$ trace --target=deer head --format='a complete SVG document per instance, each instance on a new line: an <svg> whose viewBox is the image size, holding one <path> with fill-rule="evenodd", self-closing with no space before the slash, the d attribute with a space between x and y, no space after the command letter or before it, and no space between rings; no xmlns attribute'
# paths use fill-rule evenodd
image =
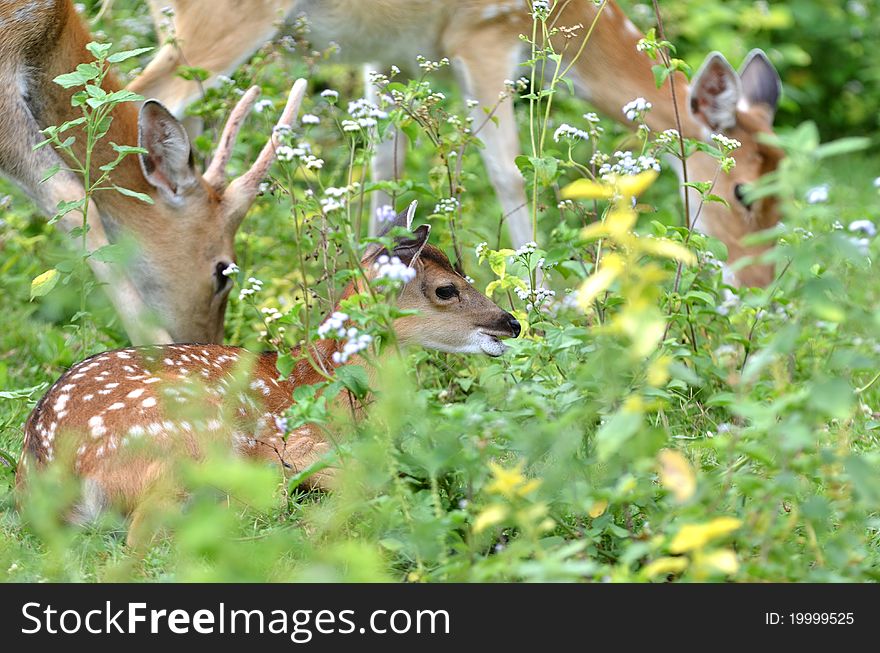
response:
<svg viewBox="0 0 880 653"><path fill-rule="evenodd" d="M435 246L429 244L430 225L425 224L412 231L411 227L417 203L412 201L409 207L386 225L379 236L387 236L395 226L411 231L412 236L397 238L391 253L379 246L369 247L361 264L370 272L381 255L398 257L402 263L415 270L415 276L401 291L397 304L401 309L419 311L416 315L396 319L394 326L399 342L452 353L480 353L499 357L507 348L500 339L520 336L521 324L509 313L499 307L454 270L447 256Z"/></svg>
<svg viewBox="0 0 880 653"><path fill-rule="evenodd" d="M775 198L769 197L753 200L749 196L749 187L762 176L776 169L783 155L780 150L764 142L763 137L773 134L773 120L781 93L781 81L773 65L761 50L752 50L738 74L720 53L711 53L694 77L690 88L689 105L691 116L702 128L704 140L715 132L737 140L743 145L732 153L737 165L729 174L717 174L718 162L700 151L688 160L689 180L716 180L713 192L726 200L730 208L718 203L706 203L700 208L699 198L693 190L690 200L691 225L698 230L720 239L727 245L731 264L742 257L760 254L770 246L749 246L741 243L741 239L751 233L770 228L780 220ZM773 266L754 263L735 272L736 281L745 285L766 286L773 278Z"/></svg>
<svg viewBox="0 0 880 653"><path fill-rule="evenodd" d="M154 310L174 342L222 342L224 313L232 281L223 272L235 261L234 236L243 218L259 191L259 185L274 160L280 129L292 126L305 92L306 82L300 78L292 87L286 107L271 137L250 169L227 185L226 170L238 132L259 94L259 87L252 87L239 101L229 117L210 165L203 175L196 171L189 139L183 126L158 101L148 100L141 107L138 118L138 144L147 151L138 158L148 194L154 199L149 220L128 220L124 225L133 231L139 247L139 254L130 272L134 284L147 304Z"/></svg>

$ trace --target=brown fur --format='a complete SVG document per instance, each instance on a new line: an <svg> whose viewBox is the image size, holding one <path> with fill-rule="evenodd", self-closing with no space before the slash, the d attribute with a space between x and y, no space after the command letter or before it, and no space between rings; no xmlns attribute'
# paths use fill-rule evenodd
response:
<svg viewBox="0 0 880 653"><path fill-rule="evenodd" d="M146 499L168 485L175 461L183 457L199 459L211 446L231 446L237 454L274 464L290 474L306 469L331 450L332 442L314 425L303 425L286 438L275 422L291 405L296 387L319 383L341 365L332 360L344 343L328 338L293 354L299 360L287 379L278 379L275 353L256 355L237 347L196 344L122 349L98 354L71 367L45 394L27 420L17 482L19 492L26 491L27 477L37 469L52 464L65 466L83 482L83 499L69 517L74 521L85 521L110 504L134 516L131 533L144 529ZM417 276L399 293L398 306L420 314L397 320L395 330L400 344L420 344L449 351L478 352L482 342L494 356L501 352L491 348L497 339L519 335L519 324L455 272L441 251L424 243L428 231L423 229L412 264ZM311 486L331 487L334 470L325 469L310 478ZM459 296L445 301L436 296L435 288L453 284ZM358 412L362 407L345 392L336 399ZM378 253L374 253L362 262L368 274ZM356 289L351 285L342 296L349 297Z"/></svg>
<svg viewBox="0 0 880 653"><path fill-rule="evenodd" d="M139 246L139 261L124 272L90 257L89 261L100 281L108 284L110 296L133 342L221 341L227 292L216 292L215 265L234 261L233 239L240 220L255 196L260 179L274 156L273 148L262 154L259 169L240 178L231 194L192 171L193 181L171 202L144 175L137 155L126 156L112 173L108 182L152 197L153 205L110 191L97 192L89 209L88 247L91 252L124 234L133 237ZM81 117L80 109L70 105L73 89L65 89L51 81L57 76L74 70L78 64L93 60L84 47L92 39L69 0L5 1L0 7L0 82L8 91L0 96L0 171L22 186L49 216L60 201L80 199L85 194L79 179L71 173L60 172L46 182L39 182L49 167L62 163L52 146L33 151L32 146L44 138L38 130ZM138 106L128 103L116 107L108 134L96 145L91 161L91 180L97 180L102 173L99 168L117 157L110 144L138 145ZM78 160L84 160L86 138L81 128L75 128L64 134L77 137L72 147ZM79 213L69 213L60 223L68 231L82 220ZM117 79L111 73L102 86L109 92L120 89ZM156 313L159 325L148 313Z"/></svg>
<svg viewBox="0 0 880 653"><path fill-rule="evenodd" d="M175 9L175 43L164 46L157 57L130 86L167 102L178 113L200 92L198 86L173 75L178 65L198 66L216 73L228 73L274 35L279 16L305 14L312 24L311 38L323 45L331 40L341 44L341 58L352 63L372 63L412 68L417 53L432 59L450 58L465 91L482 105L473 111L476 126L485 122L483 107L495 107L505 80L522 74L512 63L522 45L519 34L531 34L532 22L525 0L284 0L254 0L243 13L237 0L150 0L153 8L169 5ZM651 68L656 62L635 48L642 35L613 1L608 3L599 18L589 42L571 70L577 90L607 115L623 123L622 105L641 95L655 107L647 115L648 126L658 131L677 127L669 82L657 89ZM732 176L720 175L713 192L727 200L729 208L715 202L704 205L694 226L722 240L728 247L731 263L763 250L742 245L743 236L773 225L779 220L773 200L765 200L747 209L738 202L733 190L737 183L749 183L775 168L776 158L763 158L760 165L752 164L759 134L772 131L772 114L754 106L726 134L741 141L744 147L733 154L739 164ZM504 102L494 112L498 124L489 124L478 133L486 147L481 151L516 247L534 238L528 214L522 180L514 161L520 150L512 102ZM582 26L576 39L554 36L554 47L570 63L598 10L591 0L560 0L549 22L558 27ZM707 139L710 131L690 110L688 82L682 73L674 73L678 112L685 137ZM715 177L718 163L700 152L688 160L689 181L710 181ZM374 160L374 173L385 178L395 175L403 153L386 151L394 145L385 145ZM769 266L753 265L736 273L741 284L766 285L774 272ZM693 205L700 201L692 190Z"/></svg>

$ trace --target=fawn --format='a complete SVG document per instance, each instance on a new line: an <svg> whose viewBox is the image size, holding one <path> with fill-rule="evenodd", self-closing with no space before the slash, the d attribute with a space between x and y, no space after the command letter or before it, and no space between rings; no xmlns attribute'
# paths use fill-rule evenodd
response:
<svg viewBox="0 0 880 653"><path fill-rule="evenodd" d="M306 425L286 436L274 417L283 415L292 402L296 387L317 383L338 367L358 361L357 355L345 361L343 341L323 338L308 346L308 357L301 359L287 379L280 379L276 367L277 353L253 354L234 346L184 344L115 350L96 355L71 367L45 394L27 419L17 481L21 489L32 468L61 463L82 480L82 498L68 517L75 523L89 522L110 505L132 514L131 533L137 530L143 500L167 475L175 456L198 457L209 443L228 443L239 455L275 463L290 473L302 471L332 448L316 426ZM481 353L498 357L507 349L500 339L520 335L520 323L456 273L442 251L428 243L429 225L421 225L411 237L397 238L392 254L411 270L411 280L404 285L397 298L399 308L418 310L417 314L396 319L394 326L398 342L458 353ZM369 279L386 250L378 245L370 245L360 263ZM335 470L326 468L308 479L312 487L328 488ZM204 387L202 403L194 415L184 413L197 385ZM388 225L410 228L416 202ZM244 386L236 390L233 371L241 364L251 364ZM359 290L354 282L343 292L343 299ZM342 321L345 317L335 313L332 319Z"/></svg>
<svg viewBox="0 0 880 653"><path fill-rule="evenodd" d="M222 342L224 313L231 282L222 272L234 261L233 238L275 156L277 138L274 133L249 171L227 185L226 170L238 130L260 89L253 87L241 99L228 120L212 162L203 176L195 168L189 137L179 122L157 101L146 101L140 108L129 102L115 107L108 133L98 144L90 162L92 179L101 178L101 167L117 158L110 144L138 145L148 152L125 157L111 173L109 183L150 196L151 204L112 190L96 191L88 208L87 248L89 252L132 235L140 248L135 260L123 270L90 256L88 260L98 280L103 283L128 335L135 344L178 341ZM60 87L52 79L92 60L85 47L91 37L69 0L43 0L39 2L0 2L0 82L6 90L0 97L0 172L22 187L44 213L53 215L59 202L79 200L86 196L82 183L52 147L32 148L43 139L41 129L83 117L79 108L70 105L73 90ZM286 108L278 124L289 127L294 121L306 87L301 79L294 84ZM77 158L83 162L86 138L77 127L65 133L77 137L73 145ZM81 214L71 211L57 223L67 232L81 223ZM106 77L102 88L108 93L120 89L113 75ZM42 183L41 179L53 165L62 170Z"/></svg>
<svg viewBox="0 0 880 653"><path fill-rule="evenodd" d="M535 239L521 175L514 161L520 150L512 100L496 106L507 79L519 76L517 65L523 60L521 34L532 34L532 11L538 11L538 3L516 0L264 0L248 3L246 12L237 0L149 0L160 35L170 20L174 32L143 72L129 87L164 100L177 115L202 91L199 85L174 74L181 64L210 70L209 85L222 73L228 74L276 34L283 17L305 15L310 27L309 38L318 45L339 44L343 60L366 65L366 70L396 66L411 73L418 54L433 60L450 59L466 97L477 101L472 110L474 128L485 145L481 153L516 247ZM762 51L752 50L738 74L719 52L710 54L690 84L680 71L670 75L670 81L657 88L652 69L656 62L637 46L643 36L613 0L598 5L590 0L558 0L551 3L547 23L555 51L562 54L564 66L570 66L575 90L608 116L630 125L620 109L638 96L654 105L645 120L653 131L681 128L684 137L707 141L717 132L743 143L733 154L737 165L731 173L718 173L718 162L701 151L687 159L688 181L714 181L713 193L727 202L702 204L696 190L689 189L690 226L722 240L728 248L730 263L764 252L768 245L747 245L742 240L749 234L772 227L780 220L774 197L750 200L746 187L777 167L783 153L761 138L770 134L781 91L779 75ZM374 179L398 177L404 154L405 139L401 133L378 147L373 166ZM758 263L736 269L734 282L764 287L774 278L772 265ZM684 173L677 159L671 161L680 177ZM595 20L595 26L581 53L582 44ZM367 93L379 93L368 81ZM492 110L493 121L488 120L484 110Z"/></svg>

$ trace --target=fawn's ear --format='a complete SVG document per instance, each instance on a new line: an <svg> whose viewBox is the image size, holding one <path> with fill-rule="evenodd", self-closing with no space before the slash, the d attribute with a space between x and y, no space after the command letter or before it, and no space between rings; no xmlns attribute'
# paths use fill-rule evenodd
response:
<svg viewBox="0 0 880 653"><path fill-rule="evenodd" d="M739 74L741 81L744 96L750 104L762 104L769 108L771 117L775 114L781 94L782 84L778 73L766 54L761 49L754 49L747 56L742 66Z"/></svg>
<svg viewBox="0 0 880 653"><path fill-rule="evenodd" d="M712 52L707 58L693 79L690 94L690 109L695 118L714 131L722 131L735 126L737 104L742 94L741 83L738 75L723 56L717 52Z"/></svg>
<svg viewBox="0 0 880 653"><path fill-rule="evenodd" d="M394 227L401 227L410 231L418 202L413 200L405 210L397 214L395 218L387 223L378 235L380 237L387 235Z"/></svg>
<svg viewBox="0 0 880 653"><path fill-rule="evenodd" d="M140 164L145 178L155 187L172 203L178 202L188 188L195 184L198 176L195 170L189 139L184 128L162 104L154 100L147 100L140 109L138 125L138 144L148 152L139 156Z"/></svg>
<svg viewBox="0 0 880 653"><path fill-rule="evenodd" d="M422 224L414 232L414 237L399 240L393 251L393 255L401 259L401 261L411 267L413 267L428 241L431 227L427 224Z"/></svg>

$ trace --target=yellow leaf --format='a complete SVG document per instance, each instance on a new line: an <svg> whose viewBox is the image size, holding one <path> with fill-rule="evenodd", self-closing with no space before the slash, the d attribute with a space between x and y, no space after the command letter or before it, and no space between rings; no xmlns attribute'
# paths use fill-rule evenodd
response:
<svg viewBox="0 0 880 653"><path fill-rule="evenodd" d="M651 562L643 568L642 573L648 578L652 578L661 575L665 575L673 573L679 573L685 570L688 565L688 559L684 557L662 557Z"/></svg>
<svg viewBox="0 0 880 653"><path fill-rule="evenodd" d="M620 274L624 267L624 261L619 255L611 253L605 256L598 271L585 280L578 292L578 302L580 307L585 311L589 309L593 301L598 295L609 287Z"/></svg>
<svg viewBox="0 0 880 653"><path fill-rule="evenodd" d="M486 529L503 521L508 514L508 510L505 506L498 504L493 504L481 512L474 521L473 529L475 533L479 533Z"/></svg>
<svg viewBox="0 0 880 653"><path fill-rule="evenodd" d="M615 184L620 193L627 197L638 197L649 187L654 183L658 176L657 170L649 170L635 175L620 176L615 180Z"/></svg>
<svg viewBox="0 0 880 653"><path fill-rule="evenodd" d="M608 500L602 499L593 503L591 507L588 512L589 516L594 519L604 514L608 506Z"/></svg>
<svg viewBox="0 0 880 653"><path fill-rule="evenodd" d="M57 269L52 268L34 278L31 283L30 294L31 301L36 297L46 296L56 285L60 276Z"/></svg>
<svg viewBox="0 0 880 653"><path fill-rule="evenodd" d="M647 253L666 258L677 260L689 265L694 265L696 262L696 258L692 252L685 247L671 240L659 238L645 238L640 241L642 249Z"/></svg>
<svg viewBox="0 0 880 653"><path fill-rule="evenodd" d="M660 387L665 385L670 378L669 370L670 358L667 356L660 356L650 364L646 372L647 382L654 387Z"/></svg>
<svg viewBox="0 0 880 653"><path fill-rule="evenodd" d="M700 571L707 573L720 573L728 575L734 574L738 571L739 567L738 561L735 552L729 549L720 549L698 554L694 556L694 565L700 569Z"/></svg>
<svg viewBox="0 0 880 653"><path fill-rule="evenodd" d="M710 541L728 534L741 526L741 520L731 517L720 517L704 524L689 524L682 527L673 539L669 548L672 553L681 553L702 548Z"/></svg>
<svg viewBox="0 0 880 653"><path fill-rule="evenodd" d="M561 191L561 195L563 199L610 199L614 194L613 188L609 185L587 179L579 179L565 186Z"/></svg>
<svg viewBox="0 0 880 653"><path fill-rule="evenodd" d="M623 208L617 208L609 212L605 220L605 224L613 237L620 238L631 230L635 225L637 218L637 214L628 206Z"/></svg>
<svg viewBox="0 0 880 653"><path fill-rule="evenodd" d="M604 222L595 222L584 228L581 232L581 238L585 241L587 241L606 236L609 234L609 230Z"/></svg>
<svg viewBox="0 0 880 653"><path fill-rule="evenodd" d="M686 458L678 450L664 449L659 452L658 456L660 481L664 488L672 492L678 502L683 502L692 497L696 489L696 482L695 475Z"/></svg>
<svg viewBox="0 0 880 653"><path fill-rule="evenodd" d="M517 497L524 497L539 487L541 483L540 479L528 479L522 474L523 463L519 462L516 466L510 469L506 469L490 461L489 466L494 477L492 481L486 485L486 490L491 493L501 494L510 499Z"/></svg>

